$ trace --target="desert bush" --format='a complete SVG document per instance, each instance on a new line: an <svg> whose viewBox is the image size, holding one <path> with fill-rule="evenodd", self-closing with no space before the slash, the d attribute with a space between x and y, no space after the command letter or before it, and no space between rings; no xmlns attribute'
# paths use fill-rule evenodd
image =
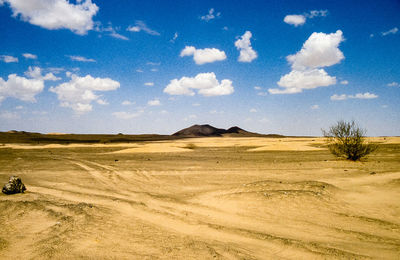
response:
<svg viewBox="0 0 400 260"><path fill-rule="evenodd" d="M366 130L361 128L356 124L354 120L348 122L341 120L335 124L330 127L328 131L322 130L323 134L327 139L326 140L329 149L331 153L339 157L344 157L349 160L356 161L369 154L377 149L377 145L366 143L365 138Z"/></svg>
<svg viewBox="0 0 400 260"><path fill-rule="evenodd" d="M198 147L193 143L189 143L184 147L188 149L194 149Z"/></svg>

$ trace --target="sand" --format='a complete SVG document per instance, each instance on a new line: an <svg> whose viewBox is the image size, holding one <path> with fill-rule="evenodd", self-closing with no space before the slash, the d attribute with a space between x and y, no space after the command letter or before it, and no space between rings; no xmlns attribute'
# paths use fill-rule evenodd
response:
<svg viewBox="0 0 400 260"><path fill-rule="evenodd" d="M382 143L379 150L361 162L352 162L333 157L326 148L322 138L195 138L172 141L120 144L21 145L11 144L0 148L0 183L6 183L11 174L19 174L28 189L26 193L9 196L0 194L0 259L16 258L25 259L279 259L396 259L400 258L400 199L400 144L400 137L378 137L369 140Z"/></svg>

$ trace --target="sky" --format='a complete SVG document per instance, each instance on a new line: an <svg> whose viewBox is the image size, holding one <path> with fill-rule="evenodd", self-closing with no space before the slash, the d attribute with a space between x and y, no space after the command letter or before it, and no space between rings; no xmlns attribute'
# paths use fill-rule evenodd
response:
<svg viewBox="0 0 400 260"><path fill-rule="evenodd" d="M322 131L340 120L354 120L372 136L400 136L400 2L395 0L331 1L257 1L232 0L208 1L182 0L173 1L95 0L0 0L0 131L14 130L47 133L111 133L140 134L147 133L170 134L194 124L208 124L222 128L238 126L246 130L266 134L301 135L320 136Z"/></svg>

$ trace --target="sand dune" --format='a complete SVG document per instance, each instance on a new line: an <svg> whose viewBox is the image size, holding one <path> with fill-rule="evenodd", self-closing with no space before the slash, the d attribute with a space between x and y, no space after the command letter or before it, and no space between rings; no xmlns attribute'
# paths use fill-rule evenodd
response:
<svg viewBox="0 0 400 260"><path fill-rule="evenodd" d="M28 190L25 194L9 196L0 194L0 258L45 259L78 259L256 259L366 259L370 258L395 259L400 257L400 201L396 199L400 196L400 151L397 138L378 138L373 140L384 143L377 152L362 162L352 162L334 158L323 146L323 140L319 138L195 138L172 141L105 145L50 145L34 146L6 145L7 149L0 149L0 182L5 183L10 173L20 175Z"/></svg>

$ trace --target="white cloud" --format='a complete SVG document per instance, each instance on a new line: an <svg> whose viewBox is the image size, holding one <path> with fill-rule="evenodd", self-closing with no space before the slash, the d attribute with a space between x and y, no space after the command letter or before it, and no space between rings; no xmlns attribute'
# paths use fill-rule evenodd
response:
<svg viewBox="0 0 400 260"><path fill-rule="evenodd" d="M29 53L25 53L21 54L27 59L37 59L37 55L36 55Z"/></svg>
<svg viewBox="0 0 400 260"><path fill-rule="evenodd" d="M200 19L205 21L207 22L218 17L220 17L221 13L219 12L214 15L215 10L213 9L215 8L211 8L208 13L208 14L205 15L200 17Z"/></svg>
<svg viewBox="0 0 400 260"><path fill-rule="evenodd" d="M160 114L168 114L168 111L167 110L164 110L160 111Z"/></svg>
<svg viewBox="0 0 400 260"><path fill-rule="evenodd" d="M135 103L136 102L132 102L128 100L126 100L121 103L121 104L125 106L130 105L134 105Z"/></svg>
<svg viewBox="0 0 400 260"><path fill-rule="evenodd" d="M158 66L161 65L161 62L147 62L146 65Z"/></svg>
<svg viewBox="0 0 400 260"><path fill-rule="evenodd" d="M263 89L259 86L255 86L254 89L256 90L260 90Z"/></svg>
<svg viewBox="0 0 400 260"><path fill-rule="evenodd" d="M134 26L129 26L127 29L127 31L134 32L138 32L143 31L147 33L147 34L159 36L160 34L160 33L156 31L149 28L143 21L138 20L136 21Z"/></svg>
<svg viewBox="0 0 400 260"><path fill-rule="evenodd" d="M173 37L170 41L171 43L175 43L175 42L178 37L178 32L175 32L174 36Z"/></svg>
<svg viewBox="0 0 400 260"><path fill-rule="evenodd" d="M157 68L153 68L149 71L156 72L159 70Z"/></svg>
<svg viewBox="0 0 400 260"><path fill-rule="evenodd" d="M145 72L144 71L140 69L137 69L136 72L141 73Z"/></svg>
<svg viewBox="0 0 400 260"><path fill-rule="evenodd" d="M294 25L295 27L303 25L306 21L306 17L303 15L286 15L284 18L284 22L288 24Z"/></svg>
<svg viewBox="0 0 400 260"><path fill-rule="evenodd" d="M316 110L319 109L319 105L312 105L311 108L312 110Z"/></svg>
<svg viewBox="0 0 400 260"><path fill-rule="evenodd" d="M229 95L233 93L234 89L232 85L232 81L227 79L222 80L221 83L217 80L216 75L212 72L210 73L200 73L193 77L183 77L180 79L175 79L171 80L164 90L164 92L173 95L183 95L194 96L195 94L194 90L197 90L197 93L204 96L212 96Z"/></svg>
<svg viewBox="0 0 400 260"><path fill-rule="evenodd" d="M328 12L328 10L314 10L310 11L308 14L304 14L309 18L320 17L322 16L323 17L327 16Z"/></svg>
<svg viewBox="0 0 400 260"><path fill-rule="evenodd" d="M161 101L160 103L159 99L152 99L154 100L149 100L147 104L150 106L160 106L161 105Z"/></svg>
<svg viewBox="0 0 400 260"><path fill-rule="evenodd" d="M258 120L258 122L263 123L267 123L270 121L268 119L264 117L265 118L260 118L262 119Z"/></svg>
<svg viewBox="0 0 400 260"><path fill-rule="evenodd" d="M217 61L221 61L226 59L226 55L224 51L219 50L215 48L196 49L195 47L191 46L187 46L180 52L180 57L188 56L192 56L193 54L193 58L196 64L201 65L207 63L211 63Z"/></svg>
<svg viewBox="0 0 400 260"><path fill-rule="evenodd" d="M320 68L324 67L331 66L340 62L344 57L343 53L338 48L339 44L344 40L342 33L339 29L336 33L327 34L314 32L303 45L301 50L295 54L287 56L287 60L291 64L292 70L291 72L281 77L277 84L284 89L280 89L276 88L267 90L272 94L288 94L299 93L306 89L312 89L336 84L336 77L329 76L325 70Z"/></svg>
<svg viewBox="0 0 400 260"><path fill-rule="evenodd" d="M388 83L387 86L391 87L395 87L400 86L400 84L397 82L390 82L392 83Z"/></svg>
<svg viewBox="0 0 400 260"><path fill-rule="evenodd" d="M129 38L118 33L114 31L115 32L111 32L110 35L110 36L114 38L123 40L128 41L129 39Z"/></svg>
<svg viewBox="0 0 400 260"><path fill-rule="evenodd" d="M235 43L236 48L239 50L240 50L240 56L238 57L238 61L241 62L250 62L257 58L257 53L252 49L250 40L252 36L252 34L250 31L246 31L244 35L242 35L240 39L238 39Z"/></svg>
<svg viewBox="0 0 400 260"><path fill-rule="evenodd" d="M140 116L143 112L144 111L132 112L128 112L122 111L120 112L116 112L112 113L112 115L119 119L123 119L125 120L134 118Z"/></svg>
<svg viewBox="0 0 400 260"><path fill-rule="evenodd" d="M340 83L340 84L345 85L349 84L350 83L346 80L342 80Z"/></svg>
<svg viewBox="0 0 400 260"><path fill-rule="evenodd" d="M331 100L336 101L344 100L349 99L371 99L378 98L378 95L376 95L372 93L367 92L365 93L358 93L355 95L349 95L343 94L339 95L335 94L330 97Z"/></svg>
<svg viewBox="0 0 400 260"><path fill-rule="evenodd" d="M7 82L0 77L0 102L8 97L12 97L24 101L36 102L35 96L44 90L44 81L49 80L54 81L60 79L56 77L52 73L48 73L44 76L42 76L40 67L34 67L33 70L30 66L28 70L29 71L25 72L26 77L17 76L16 74L12 74L8 75Z"/></svg>
<svg viewBox="0 0 400 260"><path fill-rule="evenodd" d="M100 105L109 105L109 103L105 100L99 99L95 101Z"/></svg>
<svg viewBox="0 0 400 260"><path fill-rule="evenodd" d="M267 96L268 94L268 92L258 92L257 95L260 96Z"/></svg>
<svg viewBox="0 0 400 260"><path fill-rule="evenodd" d="M386 36L390 34L396 34L398 32L398 28L396 27L393 28L385 32L380 33L383 35L381 36Z"/></svg>
<svg viewBox="0 0 400 260"><path fill-rule="evenodd" d="M199 107L197 106L201 106L201 104L197 103L193 103L192 106Z"/></svg>
<svg viewBox="0 0 400 260"><path fill-rule="evenodd" d="M305 13L301 15L286 15L284 18L284 22L291 25L294 25L295 27L303 25L306 23L307 18L311 19L315 17L327 16L328 12L327 10L313 10L308 13Z"/></svg>
<svg viewBox="0 0 400 260"><path fill-rule="evenodd" d="M298 52L296 54L287 56L288 62L292 64L292 68L298 70L303 70L309 68L315 68L322 67L331 66L340 62L344 57L343 53L338 49L339 44L344 40L341 29L334 33L328 34L322 33L318 33L314 32L307 40L303 45L302 49Z"/></svg>
<svg viewBox="0 0 400 260"><path fill-rule="evenodd" d="M301 93L305 89L313 89L319 87L328 86L336 83L336 77L332 77L327 74L325 70L321 69L315 69L311 70L301 71L293 70L289 73L281 77L277 84L284 89L275 88L267 90L272 94L288 94Z"/></svg>
<svg viewBox="0 0 400 260"><path fill-rule="evenodd" d="M249 112L254 113L256 113L258 111L254 108L253 108L249 110Z"/></svg>
<svg viewBox="0 0 400 260"><path fill-rule="evenodd" d="M67 55L72 61L87 62L96 62L96 60L90 58L86 58L81 56Z"/></svg>
<svg viewBox="0 0 400 260"><path fill-rule="evenodd" d="M146 86L154 86L154 83L152 82L147 82L143 84Z"/></svg>
<svg viewBox="0 0 400 260"><path fill-rule="evenodd" d="M24 107L20 105L21 106L16 106L15 109L20 110L24 108Z"/></svg>
<svg viewBox="0 0 400 260"><path fill-rule="evenodd" d="M91 102L94 101L99 102L100 96L95 95L95 91L110 91L115 90L120 87L120 83L109 78L93 78L92 76L88 75L84 77L80 77L76 75L71 73L67 73L67 76L71 78L70 81L61 84L55 87L51 87L49 91L56 93L62 107L68 107L72 109L77 113L83 113L88 112L92 110Z"/></svg>
<svg viewBox="0 0 400 260"><path fill-rule="evenodd" d="M18 58L16 57L11 56L7 55L0 55L0 60L6 63L9 63L18 62Z"/></svg>
<svg viewBox="0 0 400 260"><path fill-rule="evenodd" d="M339 95L335 94L331 96L330 99L336 101L340 100L344 100L348 98L346 94L343 94Z"/></svg>
<svg viewBox="0 0 400 260"><path fill-rule="evenodd" d="M91 0L82 0L76 1L76 4L70 3L70 1L64 0L17 0L2 0L10 5L13 13L13 17L18 17L22 20L30 23L50 30L61 29L68 29L77 34L83 35L93 28L94 23L92 19L99 9L97 5L91 2Z"/></svg>
<svg viewBox="0 0 400 260"><path fill-rule="evenodd" d="M96 22L94 30L98 32L107 32L109 36L110 36L117 39L126 40L126 41L130 39L129 38L125 36L118 33L117 30L121 29L118 27L113 27L111 22L109 22L107 27L103 27L101 23L102 22Z"/></svg>

